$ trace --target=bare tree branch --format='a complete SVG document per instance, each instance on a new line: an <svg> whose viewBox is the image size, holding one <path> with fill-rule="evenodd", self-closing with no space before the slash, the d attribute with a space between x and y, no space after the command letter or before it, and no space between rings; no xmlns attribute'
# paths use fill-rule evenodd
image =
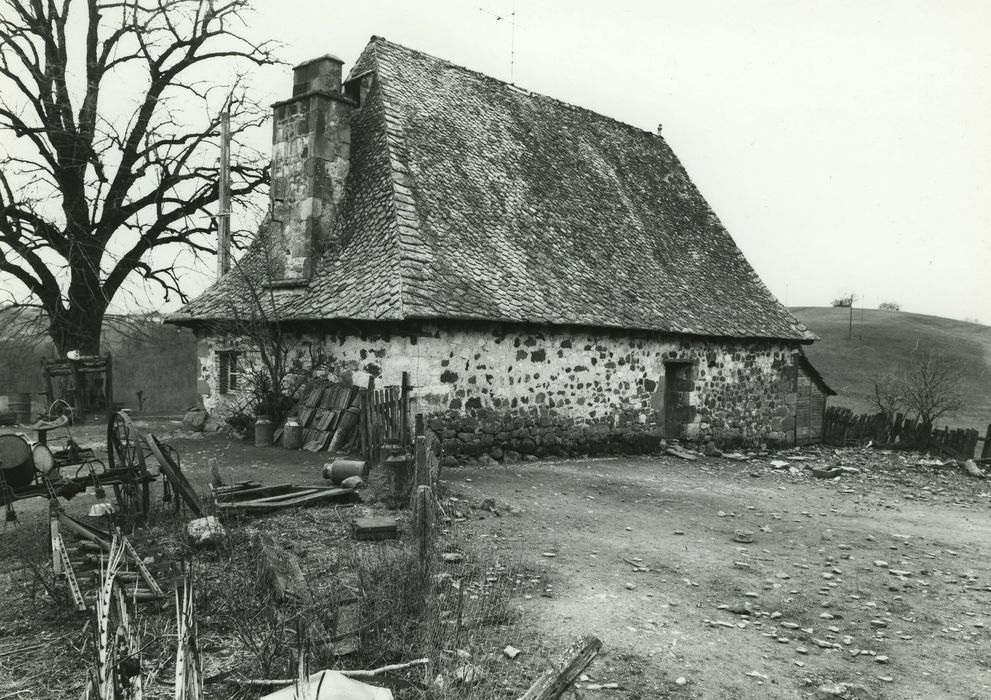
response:
<svg viewBox="0 0 991 700"><path fill-rule="evenodd" d="M217 114L224 100L229 104L234 139L263 123L267 110L246 95L242 69L276 63L274 42L253 43L240 32L251 0L0 0L0 129L14 136L19 149L0 158L0 273L22 285L49 314L55 345L61 349L98 344L100 324L111 301L131 279L156 284L165 296L183 295L180 276L173 269L149 261L155 250L169 246L205 254L212 253L215 227L210 211L217 198ZM263 191L269 175L259 154L244 149L231 169L234 201L245 201ZM135 87L132 105L104 104L104 89L118 80ZM74 42L68 34L69 15L84 22L83 42ZM237 70L229 85L215 85L219 67Z"/></svg>

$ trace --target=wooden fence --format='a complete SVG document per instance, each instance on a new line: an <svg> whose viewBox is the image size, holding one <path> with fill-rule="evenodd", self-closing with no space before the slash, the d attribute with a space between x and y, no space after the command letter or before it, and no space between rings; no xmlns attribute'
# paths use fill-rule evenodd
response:
<svg viewBox="0 0 991 700"><path fill-rule="evenodd" d="M401 386L393 386L376 389L374 379L370 380L368 388L361 390L361 433L364 455L370 467L378 466L381 460L383 447L407 451L412 444L409 425L409 379L407 373L403 373Z"/></svg>
<svg viewBox="0 0 991 700"><path fill-rule="evenodd" d="M829 407L825 412L823 428L823 442L830 445L845 446L864 444L870 441L877 445L917 447L944 453L960 459L976 458L978 443L984 443L980 453L981 460L991 458L991 423L983 439L976 429L952 429L948 427L930 430L916 419L909 419L899 413L892 420L880 413L868 415L854 414L849 408Z"/></svg>

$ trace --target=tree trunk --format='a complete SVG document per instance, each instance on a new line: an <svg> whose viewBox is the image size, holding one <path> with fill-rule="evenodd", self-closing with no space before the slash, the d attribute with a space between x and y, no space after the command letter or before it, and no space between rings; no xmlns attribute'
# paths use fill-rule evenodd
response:
<svg viewBox="0 0 991 700"><path fill-rule="evenodd" d="M49 333L59 357L64 357L67 352L75 350L84 355L99 355L102 326L106 312L107 302L95 294L86 291L85 295L70 296L70 305L66 307L61 305L54 309L46 309L49 317Z"/></svg>

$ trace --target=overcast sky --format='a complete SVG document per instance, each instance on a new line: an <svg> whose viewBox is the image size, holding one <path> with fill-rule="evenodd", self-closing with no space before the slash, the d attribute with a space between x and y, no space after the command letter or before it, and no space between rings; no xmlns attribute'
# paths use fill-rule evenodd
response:
<svg viewBox="0 0 991 700"><path fill-rule="evenodd" d="M904 310L991 322L991 3L984 0L667 0L596 2L585 0L369 0L356 2L261 0L253 25L285 43L284 56L292 64L326 53L336 54L350 66L373 33L508 81L513 47L512 80L519 85L651 130L663 123L663 133L702 192L772 292L788 305L827 305L833 298L854 292L870 308L886 300L898 301ZM260 75L257 85L274 99L286 98L292 86L287 68ZM515 5L515 39L510 22Z"/></svg>
<svg viewBox="0 0 991 700"><path fill-rule="evenodd" d="M894 300L908 311L991 322L991 27L991 2L984 0L613 0L492 0L256 0L257 11L248 20L251 34L284 42L282 56L291 64L333 52L350 66L373 34L652 131L663 123L663 134L732 236L775 295L789 306L827 306L832 299L852 293L867 307ZM291 92L291 69L287 65L256 74L255 85L264 102L285 99Z"/></svg>

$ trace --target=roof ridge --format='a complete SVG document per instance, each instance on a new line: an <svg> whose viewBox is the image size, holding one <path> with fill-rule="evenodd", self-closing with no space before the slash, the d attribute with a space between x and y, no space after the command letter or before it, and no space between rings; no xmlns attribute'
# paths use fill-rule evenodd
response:
<svg viewBox="0 0 991 700"><path fill-rule="evenodd" d="M389 40L382 36L373 35L370 41L402 49L476 76L489 82L496 83L514 92L524 92L527 96L549 101L563 107L582 113L595 115L631 130L639 134L664 141L663 136L653 131L644 129L606 114L584 107L567 102L553 96L526 88L514 83L505 81L485 73L417 49Z"/></svg>

